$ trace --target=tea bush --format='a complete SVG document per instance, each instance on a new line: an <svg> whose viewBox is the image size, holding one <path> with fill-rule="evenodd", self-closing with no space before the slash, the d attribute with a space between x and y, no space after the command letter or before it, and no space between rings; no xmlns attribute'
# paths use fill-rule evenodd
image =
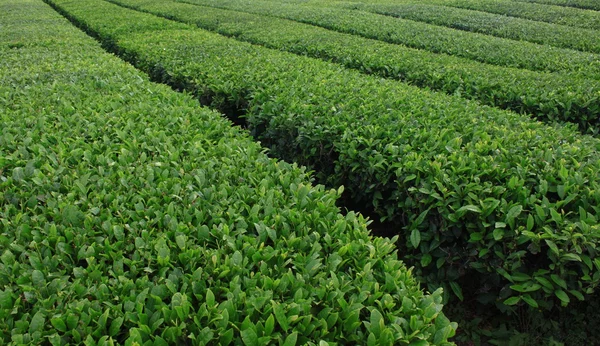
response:
<svg viewBox="0 0 600 346"><path fill-rule="evenodd" d="M329 63L251 45L198 29L181 30L178 22L170 30L166 20L98 0L52 0L53 4L83 27L99 36L109 36L122 55L159 80L194 93L206 103L218 108L239 107L246 111L245 117L250 130L276 155L318 168L321 179L334 186L344 184L355 202L374 209L383 219L396 224L403 255L417 267L417 274L434 287L441 283L462 297L459 280L476 278L481 286L474 292L480 299L506 306L521 304L548 309L556 304L567 305L573 298L580 299L593 292L600 281L600 261L595 250L600 236L597 218L600 190L597 172L600 168L600 142L566 127L542 125L524 116L479 105L460 98L426 91L397 82L370 77ZM165 23L162 29L126 33L124 29L134 16L146 16ZM123 28L123 34L111 34L116 28Z"/></svg>
<svg viewBox="0 0 600 346"><path fill-rule="evenodd" d="M485 104L532 114L544 121L566 121L577 123L583 132L596 133L600 132L600 82L595 80L493 66L455 57L423 51L340 33L292 21L259 15L161 0L110 0L115 3L188 23L241 40L295 53L334 61L370 74L375 73L385 77L404 80L419 85L478 100Z"/></svg>
<svg viewBox="0 0 600 346"><path fill-rule="evenodd" d="M351 213L343 217L335 205L338 192L313 185L305 169L268 158L263 148L216 112L198 106L197 100L151 82L134 68L103 51L101 47L42 2L35 0L7 0L0 3L0 125L0 344L173 345L191 344L300 345L366 344L371 345L447 345L456 328L441 312L441 291L424 295L411 273L397 258L393 241L369 237L364 217ZM156 28L155 20L131 24ZM111 13L99 13L109 19Z"/></svg>
<svg viewBox="0 0 600 346"><path fill-rule="evenodd" d="M507 0L487 1L454 0L450 1L443 1L444 5L475 10L521 18L576 27L599 30L600 28L600 14L596 11L579 9L570 7L552 6L529 2L519 2Z"/></svg>
<svg viewBox="0 0 600 346"><path fill-rule="evenodd" d="M526 41L540 44L577 50L587 52L600 53L600 32L593 29L576 28L501 15L466 9L423 3L403 3L366 3L344 4L343 7L364 10L375 13L448 27L460 30L475 32L520 41ZM483 3L493 3L491 0Z"/></svg>
<svg viewBox="0 0 600 346"><path fill-rule="evenodd" d="M538 71L560 72L600 79L600 64L599 55L568 49L547 46L526 42L522 42L448 28L361 11L338 8L325 8L299 4L257 0L250 2L242 0L178 0L188 3L260 14L289 19L341 32L424 50L456 56L494 65L521 68Z"/></svg>

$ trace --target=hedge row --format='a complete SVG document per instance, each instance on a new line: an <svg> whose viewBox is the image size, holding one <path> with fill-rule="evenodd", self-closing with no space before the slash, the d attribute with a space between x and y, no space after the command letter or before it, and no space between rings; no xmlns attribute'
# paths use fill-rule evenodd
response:
<svg viewBox="0 0 600 346"><path fill-rule="evenodd" d="M127 26L138 16L161 19L99 0L51 1L80 25L106 40L124 56L155 77L178 88L190 90L206 103L221 109L244 109L248 127L275 155L317 168L323 181L335 186L343 184L358 205L370 206L385 220L395 223L405 258L417 266L417 273L433 287L443 282L461 296L458 279L479 287L468 293L490 301L511 305L525 302L535 307L550 308L557 301L566 306L572 298L583 299L585 294L593 292L600 281L600 261L595 250L600 236L597 217L600 201L600 184L597 173L600 169L600 141L561 126L546 126L517 114L483 106L459 98L423 90L393 81L371 77L321 61L251 45L201 30L152 30L127 32Z"/></svg>
<svg viewBox="0 0 600 346"><path fill-rule="evenodd" d="M600 30L600 13L592 10L584 10L570 7L552 6L535 3L519 2L508 0L482 1L460 0L444 0L440 2L446 6L470 9L503 15L557 24L590 29Z"/></svg>
<svg viewBox="0 0 600 346"><path fill-rule="evenodd" d="M600 53L600 32L596 30L571 27L489 13L467 9L418 3L341 3L342 8L358 9L385 15L443 26L466 31L474 32L521 41L525 41L557 47L567 48L587 52ZM326 1L324 5L330 5Z"/></svg>
<svg viewBox="0 0 600 346"><path fill-rule="evenodd" d="M500 38L448 28L366 12L346 9L317 7L298 4L272 2L256 0L251 2L240 0L180 0L183 2L285 18L318 26L333 30L415 48L457 56L494 65L521 68L538 71L561 72L581 75L588 78L600 79L600 56L595 54Z"/></svg>
<svg viewBox="0 0 600 346"><path fill-rule="evenodd" d="M288 20L259 15L161 0L110 0L114 3L188 23L251 43L333 61L348 67L390 78L398 79L422 86L478 100L485 104L532 114L544 121L566 121L576 123L582 131L597 134L600 130L600 84L597 80L580 79L545 73L498 67L451 56L437 54L336 32Z"/></svg>
<svg viewBox="0 0 600 346"><path fill-rule="evenodd" d="M105 345L229 345L334 345L338 344L385 345L447 345L456 328L441 312L441 292L424 295L411 273L398 259L391 240L369 237L364 217L351 213L343 217L335 205L338 192L311 185L309 175L302 168L268 158L263 149L247 135L215 112L198 106L197 100L153 83L129 65L104 52L101 47L42 2L33 0L6 0L0 3L2 34L0 38L0 248L0 344ZM146 28L159 23L148 20Z"/></svg>
<svg viewBox="0 0 600 346"><path fill-rule="evenodd" d="M516 0L514 1L525 2L538 3L543 4L570 7L600 11L600 3L595 0Z"/></svg>

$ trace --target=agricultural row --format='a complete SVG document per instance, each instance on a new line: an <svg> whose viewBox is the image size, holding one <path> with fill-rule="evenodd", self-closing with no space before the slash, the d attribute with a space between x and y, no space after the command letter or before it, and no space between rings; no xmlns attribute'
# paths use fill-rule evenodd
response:
<svg viewBox="0 0 600 346"><path fill-rule="evenodd" d="M567 73L571 75L578 75L588 78L600 79L600 60L597 54L518 41L459 30L372 13L347 9L321 6L317 7L299 4L257 0L250 2L239 0L181 0L181 2L266 15L298 21L332 30L433 52L447 54L494 65L541 71Z"/></svg>
<svg viewBox="0 0 600 346"><path fill-rule="evenodd" d="M462 0L429 0L425 3L433 3L448 6L504 15L544 22L583 28L590 29L600 30L600 13L597 11L568 7L540 4L532 2L520 2L509 0L482 1Z"/></svg>
<svg viewBox="0 0 600 346"><path fill-rule="evenodd" d="M597 215L600 198L600 189L597 172L600 168L599 141L562 125L549 126L533 121L527 116L479 105L460 98L427 91L398 82L372 77L322 61L252 45L186 25L97 0L78 1L52 0L53 4L78 24L101 39L104 43L158 80L192 92L205 103L217 109L243 112L249 129L274 155L319 169L318 178L332 185L344 185L356 203L369 206L382 218L397 225L400 248L406 259L417 266L416 271L432 288L441 283L461 296L460 280L476 277L490 289L480 298L509 305L525 303L534 307L549 308L556 304L567 305L572 298L581 299L594 290L600 280L600 262L595 251L599 236Z"/></svg>
<svg viewBox="0 0 600 346"><path fill-rule="evenodd" d="M494 66L456 57L428 52L332 31L310 25L283 19L248 13L194 5L166 0L110 0L114 3L187 23L240 40L272 48L332 61L368 74L377 74L384 77L406 81L416 85L477 100L482 103L536 116L541 120L571 122L577 124L582 131L595 134L600 131L600 81L574 77Z"/></svg>
<svg viewBox="0 0 600 346"><path fill-rule="evenodd" d="M364 217L351 213L343 217L335 205L338 192L311 185L311 177L302 168L268 158L262 147L216 112L203 108L191 97L153 83L129 65L103 51L98 43L78 30L47 5L37 0L2 0L0 4L0 198L0 344L173 345L181 344L310 345L360 344L385 345L412 343L446 345L457 327L441 314L441 291L424 295L410 272L397 258L393 241L369 237ZM177 26L146 16L129 15L126 20L139 31Z"/></svg>
<svg viewBox="0 0 600 346"><path fill-rule="evenodd" d="M311 5L320 5L355 9L421 22L467 31L475 32L520 41L527 41L540 44L577 50L587 52L600 53L600 32L596 30L559 25L524 19L453 7L433 4L409 2L371 3L341 3L319 0Z"/></svg>
<svg viewBox="0 0 600 346"><path fill-rule="evenodd" d="M550 13L571 15L576 12L573 10L600 11L600 4L595 0L495 0L491 1L487 0L477 0L471 2L485 3L497 3L497 5L489 5L492 6L500 6L508 8L516 8L525 9L525 13L529 9L537 8L540 13L543 12L542 8L546 8L545 12ZM465 4L469 0L423 0L427 3L437 3L447 5L453 5L458 3ZM393 1L387 0L370 0L366 1L362 0L343 0L346 2L357 2L380 3L390 3ZM314 1L316 0L284 0L287 2L292 2L296 1L301 2ZM413 0L397 0L396 3L399 1L404 2ZM342 2L341 0L324 0L327 1L337 1ZM554 16L556 20L559 20L558 16ZM543 7L545 6L553 6L551 7ZM536 19L535 17L530 19Z"/></svg>
<svg viewBox="0 0 600 346"><path fill-rule="evenodd" d="M544 4L563 6L600 11L600 4L595 0L516 0L519 1Z"/></svg>

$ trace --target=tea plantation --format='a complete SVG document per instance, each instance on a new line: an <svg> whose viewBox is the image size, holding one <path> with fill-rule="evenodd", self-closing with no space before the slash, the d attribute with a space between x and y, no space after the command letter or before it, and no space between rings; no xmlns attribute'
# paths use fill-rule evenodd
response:
<svg viewBox="0 0 600 346"><path fill-rule="evenodd" d="M575 345L600 343L600 254L600 24L600 9L594 0L423 0L0 0L0 345L454 345Z"/></svg>

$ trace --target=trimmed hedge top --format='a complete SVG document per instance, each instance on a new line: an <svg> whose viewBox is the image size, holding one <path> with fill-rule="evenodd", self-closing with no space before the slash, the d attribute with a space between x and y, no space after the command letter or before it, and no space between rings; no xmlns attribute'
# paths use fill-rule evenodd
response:
<svg viewBox="0 0 600 346"><path fill-rule="evenodd" d="M459 281L476 277L486 290L475 288L478 298L508 306L524 302L534 307L551 308L557 304L567 305L572 298L583 299L585 294L592 293L600 282L600 261L597 257L596 245L600 239L598 216L600 201L600 164L600 141L561 126L547 126L520 115L483 106L460 98L426 91L397 82L375 78L344 69L337 65L243 43L201 30L178 30L181 24L173 22L173 30L149 30L133 34L111 35L113 28L127 25L132 16L144 15L157 21L162 19L98 0L77 1L53 0L54 4L88 30L102 37L125 57L160 80L182 89L190 90L207 103L221 109L244 107L249 128L275 155L319 168L321 177L333 185L344 184L357 203L372 207L383 218L396 223L403 251L432 288L441 282L461 296Z"/></svg>
<svg viewBox="0 0 600 346"><path fill-rule="evenodd" d="M462 58L424 51L332 31L310 25L273 17L163 0L111 0L111 2L191 24L248 42L273 48L333 61L369 74L378 74L387 78L398 79L418 85L477 100L482 103L533 115L540 120L548 122L563 121L576 123L582 132L593 134L600 132L600 81L571 76L494 66Z"/></svg>
<svg viewBox="0 0 600 346"><path fill-rule="evenodd" d="M342 3L342 7L364 10L375 13L448 27L460 30L474 32L521 41L526 41L546 45L595 53L600 53L600 34L597 30L571 27L548 23L460 8L450 7L424 3L401 3L354 3L348 4ZM331 5L325 1L323 5Z"/></svg>
<svg viewBox="0 0 600 346"><path fill-rule="evenodd" d="M436 26L431 24L406 20L368 12L337 8L316 7L309 4L298 4L256 0L250 2L242 0L177 0L183 2L261 14L293 20L341 32L429 51L457 56L494 65L521 68L538 71L558 72L578 75L590 78L600 79L600 55L596 54L501 38L449 28Z"/></svg>
<svg viewBox="0 0 600 346"><path fill-rule="evenodd" d="M304 169L268 158L262 147L215 112L200 107L194 99L148 81L145 76L113 56L105 53L96 42L71 26L48 6L36 0L11 0L0 3L2 29L14 33L0 37L0 247L0 342L19 344L98 344L153 345L182 344L309 345L364 344L447 345L456 328L441 312L441 291L425 295L411 274L397 258L393 241L369 237L364 218L351 212L343 217L335 205L339 193L312 185ZM54 32L61 32L61 40L53 40Z"/></svg>

